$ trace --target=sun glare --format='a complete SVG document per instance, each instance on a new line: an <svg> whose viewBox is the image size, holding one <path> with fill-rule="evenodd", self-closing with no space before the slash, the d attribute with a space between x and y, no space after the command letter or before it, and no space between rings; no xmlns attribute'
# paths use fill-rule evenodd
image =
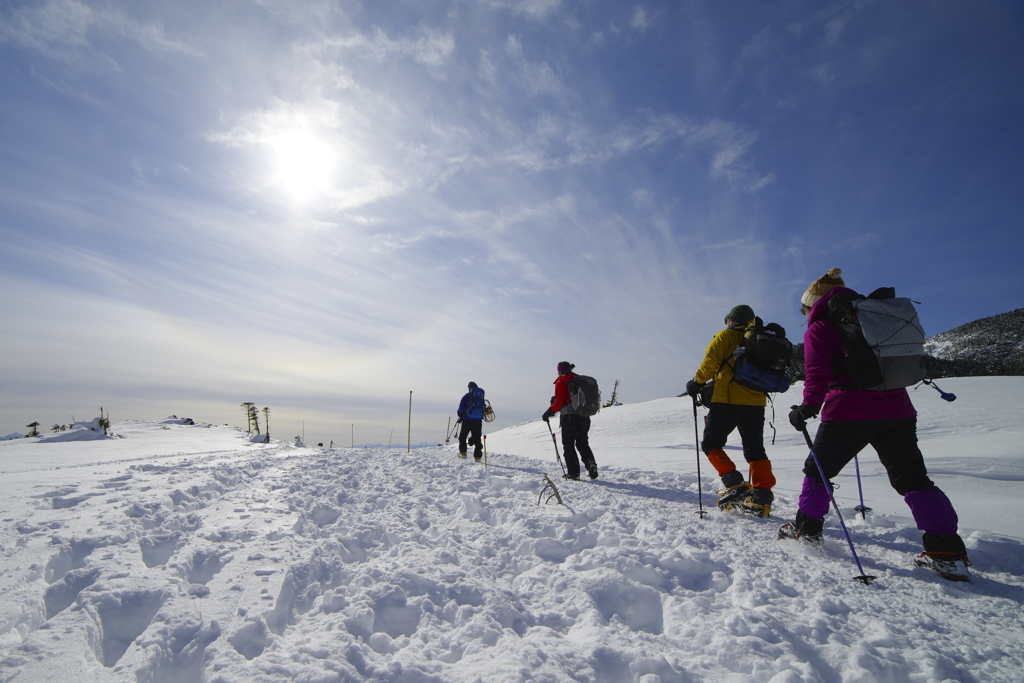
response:
<svg viewBox="0 0 1024 683"><path fill-rule="evenodd" d="M297 131L282 134L273 139L271 146L276 156L276 165L275 180L287 194L297 201L304 201L319 193L326 191L330 187L331 173L335 160L333 151L329 145L312 133L305 131Z"/></svg>

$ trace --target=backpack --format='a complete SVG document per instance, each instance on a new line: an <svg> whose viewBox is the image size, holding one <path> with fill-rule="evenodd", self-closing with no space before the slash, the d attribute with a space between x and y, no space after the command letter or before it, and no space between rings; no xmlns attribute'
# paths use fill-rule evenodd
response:
<svg viewBox="0 0 1024 683"><path fill-rule="evenodd" d="M786 371L792 359L793 345L785 336L785 329L776 323L763 324L760 318L756 318L749 324L743 339L733 352L733 380L742 386L756 391L785 393L791 383Z"/></svg>
<svg viewBox="0 0 1024 683"><path fill-rule="evenodd" d="M479 412L483 414L488 403L484 398L485 393L482 388L478 387L466 393L469 397L465 411L465 416L469 416Z"/></svg>
<svg viewBox="0 0 1024 683"><path fill-rule="evenodd" d="M916 384L926 378L924 341L925 335L912 301L908 298L897 298L893 287L884 287L876 290L866 297L850 292L839 293L828 301L828 318L838 326L842 342L842 366L856 388L873 391L884 391L908 387ZM835 382L830 389L844 385Z"/></svg>
<svg viewBox="0 0 1024 683"><path fill-rule="evenodd" d="M568 384L571 401L570 408L573 413L588 417L595 415L599 412L601 405L601 393L596 380L592 377L581 375L575 375Z"/></svg>

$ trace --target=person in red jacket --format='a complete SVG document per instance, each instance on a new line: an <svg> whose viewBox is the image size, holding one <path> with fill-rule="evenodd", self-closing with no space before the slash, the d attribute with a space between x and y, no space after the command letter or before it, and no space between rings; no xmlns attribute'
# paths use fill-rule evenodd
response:
<svg viewBox="0 0 1024 683"><path fill-rule="evenodd" d="M588 435L591 423L590 417L578 414L572 410L571 397L568 384L578 375L572 372L575 366L564 361L557 364L558 378L554 381L555 395L550 406L542 415L542 419L546 422L556 414L560 414L560 426L562 434L563 453L567 470L564 479L578 480L580 476L580 457L582 459L590 478L595 479L599 476L595 459L589 444Z"/></svg>
<svg viewBox="0 0 1024 683"><path fill-rule="evenodd" d="M839 268L833 268L811 285L801 299L802 311L807 317L808 326L804 336L805 378L802 404L794 407L788 419L798 431L806 431L806 420L820 415L821 421L813 441L813 448L826 478L834 478L865 446L872 445L885 469L891 485L905 500L923 537L924 552L916 557L916 564L934 569L944 578L957 581L968 581L966 545L958 534L958 517L948 497L930 479L918 444L916 411L905 388L881 391L857 389L847 373L843 345L838 326L829 318L828 303L839 294L854 292L846 287ZM820 544L824 518L829 508L829 494L812 456L808 456L803 469L804 478L795 521L781 526L779 537Z"/></svg>

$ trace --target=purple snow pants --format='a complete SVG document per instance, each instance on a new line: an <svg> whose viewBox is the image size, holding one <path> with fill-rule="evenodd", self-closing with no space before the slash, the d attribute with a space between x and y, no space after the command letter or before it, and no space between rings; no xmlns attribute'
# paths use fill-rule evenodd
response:
<svg viewBox="0 0 1024 683"><path fill-rule="evenodd" d="M814 449L826 478L835 477L867 444L873 447L886 470L892 487L904 497L920 530L932 534L956 534L958 522L957 514L948 498L928 477L922 454L917 444L916 417L889 420L821 422L814 440ZM799 510L808 517L820 519L825 517L829 506L828 491L821 481L813 456L809 455L803 470L805 477L799 499Z"/></svg>

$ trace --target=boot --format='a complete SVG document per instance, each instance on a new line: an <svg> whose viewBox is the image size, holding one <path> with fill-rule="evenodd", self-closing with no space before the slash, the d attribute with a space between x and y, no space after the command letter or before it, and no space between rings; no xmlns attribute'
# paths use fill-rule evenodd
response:
<svg viewBox="0 0 1024 683"><path fill-rule="evenodd" d="M915 566L928 568L937 572L939 576L949 581L964 582L970 582L970 575L967 568L970 564L965 554L949 552L926 552L920 553L914 560Z"/></svg>
<svg viewBox="0 0 1024 683"><path fill-rule="evenodd" d="M812 546L820 546L823 542L822 531L824 519L809 517L802 512L798 511L794 522L785 524L780 527L778 538L799 541Z"/></svg>
<svg viewBox="0 0 1024 683"><path fill-rule="evenodd" d="M760 517L769 517L771 505L774 499L771 489L775 484L776 480L772 472L771 462L766 459L749 462L751 493L740 503L740 508L745 512Z"/></svg>
<svg viewBox="0 0 1024 683"><path fill-rule="evenodd" d="M926 532L923 536L923 544L926 550L914 559L915 566L924 567L934 570L945 580L965 582L970 581L970 575L967 568L970 564L962 538L956 533L949 534L931 533Z"/></svg>
<svg viewBox="0 0 1024 683"><path fill-rule="evenodd" d="M744 481L742 475L735 468L732 471L722 475L722 482L727 487L719 492L718 508L724 510L729 510L736 506L749 494L750 488L750 484Z"/></svg>
<svg viewBox="0 0 1024 683"><path fill-rule="evenodd" d="M744 512L760 517L765 517L769 516L772 503L774 499L774 495L772 490L754 487L749 490L749 494L740 501L739 508Z"/></svg>

